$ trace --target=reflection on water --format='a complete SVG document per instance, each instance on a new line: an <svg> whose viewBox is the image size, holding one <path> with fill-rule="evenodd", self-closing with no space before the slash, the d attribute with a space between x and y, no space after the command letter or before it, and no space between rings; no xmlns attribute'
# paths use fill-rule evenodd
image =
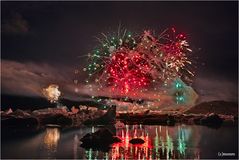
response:
<svg viewBox="0 0 239 160"><path fill-rule="evenodd" d="M60 138L60 132L58 128L46 128L46 130L45 135L43 140L44 144L44 147L50 152L56 152L57 148L57 145Z"/></svg>
<svg viewBox="0 0 239 160"><path fill-rule="evenodd" d="M74 156L73 154L74 159L77 159L78 151L79 142L79 138L78 135L74 135L73 149Z"/></svg>
<svg viewBox="0 0 239 160"><path fill-rule="evenodd" d="M8 158L12 159L21 158L28 158L35 159L40 158L44 159L48 158L77 159L181 159L218 158L218 152L231 153L236 153L237 157L237 136L238 132L236 127L222 127L217 130L201 126L186 126L182 125L170 127L166 126L134 125L126 125L125 127L113 129L113 133L117 136L122 139L122 142L113 144L108 152L96 151L90 149L86 150L80 146L80 139L88 133L97 131L100 128L94 127L84 127L77 129L68 129L48 128L45 131L32 134L27 132L22 133L20 132L15 132L15 135L4 134L2 138L2 150L1 148L2 158ZM135 137L141 138L146 142L141 145L134 145L128 142Z"/></svg>
<svg viewBox="0 0 239 160"><path fill-rule="evenodd" d="M126 125L125 128L121 128L117 129L116 135L122 139L122 143L116 143L112 145L112 149L107 153L100 156L98 151L92 151L92 149L84 151L87 159L93 159L102 158L109 159L107 158L114 159L168 159L187 158L185 154L187 150L188 141L191 135L191 129L186 127L181 126L177 126L177 128L175 128L164 126L148 126L136 125L130 126ZM146 143L139 145L133 145L128 142L133 138L139 138L143 139ZM196 152L192 153L193 154L191 158L199 159L199 152L195 147Z"/></svg>

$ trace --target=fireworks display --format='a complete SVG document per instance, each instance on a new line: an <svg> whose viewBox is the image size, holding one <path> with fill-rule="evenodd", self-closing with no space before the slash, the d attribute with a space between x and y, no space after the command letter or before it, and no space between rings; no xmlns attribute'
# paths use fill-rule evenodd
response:
<svg viewBox="0 0 239 160"><path fill-rule="evenodd" d="M163 31L160 35L154 35L149 31L144 31L142 35L134 35L126 30L119 32L113 36L109 37L104 34L102 34L104 38L98 39L101 44L88 55L90 62L84 71L88 72L89 76L86 81L91 89L92 85L97 86L97 90L101 90L104 88L109 88L112 93L120 95L136 95L143 92L151 90L157 91L164 85L179 78L188 83L194 75L190 69L191 63L188 56L192 51L189 47L184 34L177 34L174 28Z"/></svg>
<svg viewBox="0 0 239 160"><path fill-rule="evenodd" d="M61 94L61 92L59 90L59 86L54 84L49 85L47 88L43 88L42 92L45 97L52 103L56 103L58 100Z"/></svg>

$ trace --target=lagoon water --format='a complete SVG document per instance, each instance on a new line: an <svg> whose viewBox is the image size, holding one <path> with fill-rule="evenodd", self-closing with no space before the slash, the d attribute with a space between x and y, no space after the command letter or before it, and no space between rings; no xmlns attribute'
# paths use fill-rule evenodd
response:
<svg viewBox="0 0 239 160"><path fill-rule="evenodd" d="M223 126L218 129L214 129L202 126L190 125L165 126L153 125L127 125L116 128L110 126L109 128L114 134L122 139L122 142L113 144L108 150L100 151L103 149L96 150L80 148L80 139L88 133L94 132L100 127L85 127L74 129L68 129L48 128L33 132L16 130L13 133L2 129L1 158L19 158L24 159L28 158L35 159L41 158L42 159L51 158L56 159L60 158L69 159L205 159L220 158L224 159L231 158L238 158L238 143L237 137L238 132L237 127L229 127ZM141 145L133 145L128 142L134 137L139 137L145 140L145 143ZM231 153L229 154L222 154L224 153Z"/></svg>

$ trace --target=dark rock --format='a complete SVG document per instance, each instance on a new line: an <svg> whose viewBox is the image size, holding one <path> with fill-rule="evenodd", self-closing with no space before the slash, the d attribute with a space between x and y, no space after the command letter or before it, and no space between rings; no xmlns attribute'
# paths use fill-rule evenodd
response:
<svg viewBox="0 0 239 160"><path fill-rule="evenodd" d="M18 109L14 112L10 112L7 114L3 114L1 118L1 123L3 127L10 127L21 128L19 127L28 128L36 128L38 126L39 122L37 118L26 112L22 110Z"/></svg>
<svg viewBox="0 0 239 160"><path fill-rule="evenodd" d="M62 108L63 107L59 108L49 108L36 110L32 112L34 114L32 115L39 116L49 116L63 114L61 115L66 115L68 114L66 108Z"/></svg>
<svg viewBox="0 0 239 160"><path fill-rule="evenodd" d="M238 116L234 116L233 120L234 118L234 121L238 121Z"/></svg>
<svg viewBox="0 0 239 160"><path fill-rule="evenodd" d="M114 124L116 121L116 106L114 105L111 107L110 107L104 115L98 118L93 119L89 119L84 122L85 125L99 125Z"/></svg>
<svg viewBox="0 0 239 160"><path fill-rule="evenodd" d="M211 114L207 116L202 118L200 121L201 126L202 125L205 125L211 127L220 127L222 125L223 121L217 114Z"/></svg>
<svg viewBox="0 0 239 160"><path fill-rule="evenodd" d="M16 111L11 114L18 117L30 117L32 116L28 113L22 110L18 109Z"/></svg>
<svg viewBox="0 0 239 160"><path fill-rule="evenodd" d="M112 137L113 139L113 143L118 143L122 142L121 138L118 137L118 136L114 136Z"/></svg>
<svg viewBox="0 0 239 160"><path fill-rule="evenodd" d="M28 128L33 128L37 127L39 123L37 119L33 117L25 117L25 118L12 116L12 117L4 119L1 120L1 125L4 127L12 127L21 128L19 127Z"/></svg>
<svg viewBox="0 0 239 160"><path fill-rule="evenodd" d="M169 125L174 126L177 121L175 120L179 120L179 117L178 117L174 115L170 115L164 114L166 115L159 114L161 115L145 114L133 114L135 115L129 114L120 114L119 116L120 121L121 121L125 124L141 124L150 125L154 124L163 125Z"/></svg>
<svg viewBox="0 0 239 160"><path fill-rule="evenodd" d="M134 138L130 140L129 143L134 144L142 144L146 142L143 140L144 139L139 138Z"/></svg>
<svg viewBox="0 0 239 160"><path fill-rule="evenodd" d="M195 124L200 125L201 123L201 119L204 117L197 116L195 117L192 118L192 119L194 123Z"/></svg>
<svg viewBox="0 0 239 160"><path fill-rule="evenodd" d="M107 129L100 129L94 133L89 133L84 136L81 140L83 143L89 142L88 143L90 142L95 143L98 141L104 141L106 142L111 141L111 140L113 136L113 134ZM97 141L92 141L92 140L96 140Z"/></svg>
<svg viewBox="0 0 239 160"><path fill-rule="evenodd" d="M113 134L107 129L104 128L99 130L94 133L89 133L84 136L80 141L82 142L81 147L85 148L86 149L92 148L94 150L104 151L105 152L109 150L110 149L110 145L114 143L121 142L121 139L119 137L113 136Z"/></svg>
<svg viewBox="0 0 239 160"><path fill-rule="evenodd" d="M41 125L52 124L64 126L72 125L72 120L70 116L69 116L67 111L66 108L62 108L62 107L60 108L51 108L36 110L32 112L32 114L39 118L40 123Z"/></svg>
<svg viewBox="0 0 239 160"><path fill-rule="evenodd" d="M54 124L63 126L72 125L72 119L69 117L61 114L57 114L55 115L43 116L39 116L40 122L43 125L50 124Z"/></svg>
<svg viewBox="0 0 239 160"><path fill-rule="evenodd" d="M176 121L174 117L175 116L167 115L160 115L156 117L143 118L145 119L141 118L142 121L143 119L143 124L150 124L148 125L153 124L164 125L168 125L172 126L175 125Z"/></svg>
<svg viewBox="0 0 239 160"><path fill-rule="evenodd" d="M174 116L169 115L167 121L168 126L169 125L173 125L171 126L175 125L176 120L175 120Z"/></svg>
<svg viewBox="0 0 239 160"><path fill-rule="evenodd" d="M57 124L62 125L72 125L72 119L70 117L64 116L59 116L59 118L57 120Z"/></svg>

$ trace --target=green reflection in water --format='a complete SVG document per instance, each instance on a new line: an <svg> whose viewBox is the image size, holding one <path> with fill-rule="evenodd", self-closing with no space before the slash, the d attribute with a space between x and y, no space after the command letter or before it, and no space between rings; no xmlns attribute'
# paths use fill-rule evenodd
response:
<svg viewBox="0 0 239 160"><path fill-rule="evenodd" d="M159 153L159 142L158 131L157 126L155 130L156 134L156 135L154 139L154 144L155 148L156 156L155 158L160 156Z"/></svg>
<svg viewBox="0 0 239 160"><path fill-rule="evenodd" d="M167 129L166 132L166 147L167 155L167 159L169 159L169 153L171 155L173 151L173 142L171 137L169 136L168 131Z"/></svg>
<svg viewBox="0 0 239 160"><path fill-rule="evenodd" d="M109 159L108 154L106 151L105 155L105 159L108 160Z"/></svg>
<svg viewBox="0 0 239 160"><path fill-rule="evenodd" d="M164 154L165 146L162 136L160 136L160 145L162 149L162 154Z"/></svg>
<svg viewBox="0 0 239 160"><path fill-rule="evenodd" d="M178 137L177 141L178 139L178 145L177 149L181 155L182 154L185 155L186 146L185 139L185 130L181 128L178 128L178 133L179 133Z"/></svg>

